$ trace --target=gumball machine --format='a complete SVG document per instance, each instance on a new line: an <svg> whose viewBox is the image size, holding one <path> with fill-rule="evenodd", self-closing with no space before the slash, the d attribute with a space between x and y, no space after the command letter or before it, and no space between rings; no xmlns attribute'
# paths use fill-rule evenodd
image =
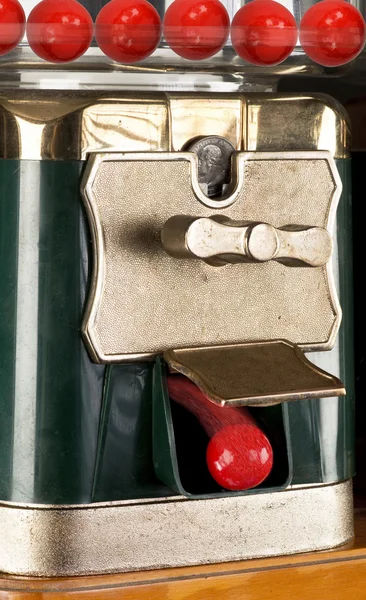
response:
<svg viewBox="0 0 366 600"><path fill-rule="evenodd" d="M342 0L324 0L315 4L254 0L248 3L213 0L112 0L105 2L66 0L5 0L0 9L0 249L2 276L0 295L0 572L20 576L54 577L112 573L223 562L325 550L348 544L353 537L354 401L350 127L347 113L338 101L322 93L281 89L286 82L311 76L325 81L352 69L365 44L365 22L358 8Z"/></svg>

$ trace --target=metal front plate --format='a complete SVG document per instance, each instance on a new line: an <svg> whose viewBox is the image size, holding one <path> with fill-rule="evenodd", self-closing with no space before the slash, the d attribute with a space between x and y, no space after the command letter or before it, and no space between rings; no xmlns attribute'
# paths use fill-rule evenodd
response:
<svg viewBox="0 0 366 600"><path fill-rule="evenodd" d="M332 158L325 152L262 153L236 153L235 182L230 194L214 209L215 201L207 199L200 190L197 179L197 159L192 153L100 154L91 156L85 172L82 188L94 240L95 256L93 283L83 330L91 354L97 362L117 362L149 357L168 349L244 343L248 341L286 339L308 350L331 348L340 323L340 310L334 287L331 265L314 268L291 268L279 263L229 265L218 269L199 261L177 260L164 252L160 236L165 221L174 214L209 216L214 212L239 221L264 221L278 227L294 224L323 227L332 233L335 212L341 189L341 182Z"/></svg>
<svg viewBox="0 0 366 600"><path fill-rule="evenodd" d="M1 535L0 540L0 571L16 575L52 577L108 573L231 561L329 549L348 543L353 537L352 483L348 481L337 485L289 490L283 492L237 496L206 500L186 500L181 498L159 502L116 503L67 507L28 506L0 504Z"/></svg>

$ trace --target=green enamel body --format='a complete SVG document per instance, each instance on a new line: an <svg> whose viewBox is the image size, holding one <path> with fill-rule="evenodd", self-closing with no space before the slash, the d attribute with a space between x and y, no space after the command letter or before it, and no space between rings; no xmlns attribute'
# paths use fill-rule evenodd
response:
<svg viewBox="0 0 366 600"><path fill-rule="evenodd" d="M165 366L161 360L110 366L96 365L88 357L80 331L90 280L92 261L91 239L79 192L83 161L54 161L0 160L0 459L0 501L71 504L169 496L178 493L194 496L226 495L205 476L203 462L206 441L199 426L170 403L166 393ZM294 402L267 409L255 409L256 418L264 421L277 451L276 468L270 479L258 489L248 493L260 493L294 484L316 484L343 481L353 476L354 420L351 204L350 199L350 161L341 159L337 163L344 187L337 215L337 241L339 289L343 318L335 361L333 351L322 365L346 382L347 397ZM192 441L198 467L190 473L192 454L184 458L185 440Z"/></svg>

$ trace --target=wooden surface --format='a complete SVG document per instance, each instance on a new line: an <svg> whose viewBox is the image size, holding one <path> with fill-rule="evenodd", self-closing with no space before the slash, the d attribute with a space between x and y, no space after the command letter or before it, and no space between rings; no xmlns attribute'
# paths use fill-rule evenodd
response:
<svg viewBox="0 0 366 600"><path fill-rule="evenodd" d="M366 510L356 512L356 539L352 548L328 552L216 565L107 576L48 580L5 577L0 578L0 600L184 600L283 600L287 598L293 600L366 600Z"/></svg>

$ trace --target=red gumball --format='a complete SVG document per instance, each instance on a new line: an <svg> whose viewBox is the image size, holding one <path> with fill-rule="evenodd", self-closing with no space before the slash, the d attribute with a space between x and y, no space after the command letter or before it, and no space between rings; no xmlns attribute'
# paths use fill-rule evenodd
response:
<svg viewBox="0 0 366 600"><path fill-rule="evenodd" d="M169 397L195 415L210 439L206 451L206 461L208 470L215 481L223 488L229 490L246 490L257 486L267 478L273 466L273 450L267 437L259 427L248 410L243 407L221 407L211 402L193 382L180 375L170 375L167 379Z"/></svg>
<svg viewBox="0 0 366 600"><path fill-rule="evenodd" d="M208 445L206 454L207 466L212 476L219 485L225 489L234 490L246 490L257 486L267 478L272 468L273 462L273 452L267 437L254 425L236 423L227 425L218 431L211 439Z"/></svg>
<svg viewBox="0 0 366 600"><path fill-rule="evenodd" d="M102 8L96 19L96 40L101 50L110 58L118 62L131 63L143 60L154 52L161 40L161 22L159 14L153 6L145 0L112 0Z"/></svg>
<svg viewBox="0 0 366 600"><path fill-rule="evenodd" d="M25 30L25 14L18 0L1 0L0 5L0 55L5 55L16 47L23 37Z"/></svg>
<svg viewBox="0 0 366 600"><path fill-rule="evenodd" d="M260 66L276 65L284 61L291 53L296 45L298 34L296 22L289 10L281 4L273 0L255 0L245 5L236 13L231 26L231 38L233 47L239 56L248 62Z"/></svg>
<svg viewBox="0 0 366 600"><path fill-rule="evenodd" d="M312 6L305 14L300 25L300 41L304 51L312 60L321 65L331 67L343 65L354 59L362 50L365 44L365 22L361 14L355 7L343 0L325 0Z"/></svg>
<svg viewBox="0 0 366 600"><path fill-rule="evenodd" d="M221 50L227 40L229 35L230 21L228 13L222 3L217 0L175 0L169 7L166 12L163 25L164 34L166 41L174 52L184 58L194 60L206 59L214 55Z"/></svg>
<svg viewBox="0 0 366 600"><path fill-rule="evenodd" d="M50 62L59 63L70 62L83 55L90 46L93 36L93 22L87 10L76 0L42 0L30 13L27 23L27 36L30 47L39 57Z"/></svg>

